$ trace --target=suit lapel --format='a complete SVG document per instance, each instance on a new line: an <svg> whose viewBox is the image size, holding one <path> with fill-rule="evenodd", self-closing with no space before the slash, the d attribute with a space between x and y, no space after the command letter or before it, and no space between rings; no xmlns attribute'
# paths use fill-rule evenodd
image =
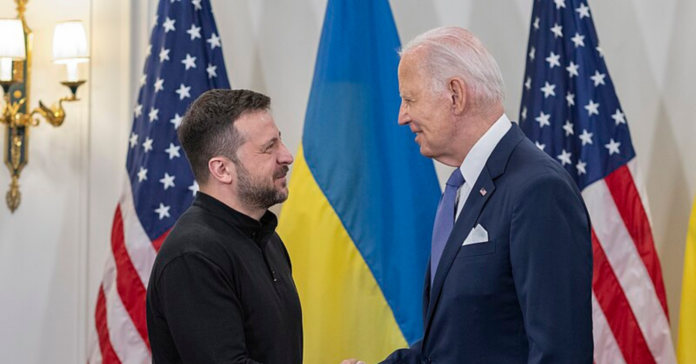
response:
<svg viewBox="0 0 696 364"><path fill-rule="evenodd" d="M512 127L500 141L492 153L471 191L443 251L433 282L432 287L429 288L430 268L428 268L424 296L429 297L426 318L424 325L425 332L424 337L424 343L429 333L434 313L440 298L444 282L464 239L470 232L481 213L486 203L494 193L496 188L494 180L504 173L508 160L514 149L525 137L517 125L513 123Z"/></svg>

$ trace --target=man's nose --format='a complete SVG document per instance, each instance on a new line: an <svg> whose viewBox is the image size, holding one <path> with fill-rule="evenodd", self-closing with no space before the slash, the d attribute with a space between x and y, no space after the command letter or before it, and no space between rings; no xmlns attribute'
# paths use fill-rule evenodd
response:
<svg viewBox="0 0 696 364"><path fill-rule="evenodd" d="M278 159L278 163L282 165L289 165L293 163L294 159L291 153L285 145L281 142L281 146L279 155Z"/></svg>
<svg viewBox="0 0 696 364"><path fill-rule="evenodd" d="M398 116L398 120L397 120L399 125L407 125L411 120L409 115L402 101L399 112Z"/></svg>

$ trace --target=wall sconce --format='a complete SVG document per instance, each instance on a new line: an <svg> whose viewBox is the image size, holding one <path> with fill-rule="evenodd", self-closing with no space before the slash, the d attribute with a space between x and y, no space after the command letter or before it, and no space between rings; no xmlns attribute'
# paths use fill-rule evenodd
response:
<svg viewBox="0 0 696 364"><path fill-rule="evenodd" d="M71 21L58 23L55 28L53 42L53 57L54 63L67 65L67 80L61 83L70 89L70 95L59 99L57 103L48 108L40 100L37 108L30 111L29 104L33 50L33 33L27 25L24 14L28 0L16 0L18 17L14 19L0 19L0 81L4 94L4 103L0 117L0 124L5 124L5 142L4 161L11 174L10 188L6 195L7 207L13 212L17 209L21 201L21 194L19 188L19 178L22 170L28 162L29 127L39 126L39 119L33 116L40 116L53 126L61 126L65 118L62 102L78 101L77 89L87 81L79 79L78 64L89 60L89 55L85 31L81 21Z"/></svg>

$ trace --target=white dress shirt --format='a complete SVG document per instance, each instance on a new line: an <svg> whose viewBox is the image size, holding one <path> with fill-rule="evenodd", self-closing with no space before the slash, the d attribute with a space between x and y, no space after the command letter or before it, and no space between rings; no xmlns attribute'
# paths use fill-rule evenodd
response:
<svg viewBox="0 0 696 364"><path fill-rule="evenodd" d="M465 180L464 184L458 189L458 198L456 218L458 218L472 189L491 154L500 141L512 126L510 119L504 113L476 143L467 155L459 168Z"/></svg>

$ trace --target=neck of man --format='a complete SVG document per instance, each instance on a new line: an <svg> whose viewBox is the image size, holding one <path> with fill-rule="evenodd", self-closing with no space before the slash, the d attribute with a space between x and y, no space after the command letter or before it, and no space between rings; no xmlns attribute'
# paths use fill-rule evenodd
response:
<svg viewBox="0 0 696 364"><path fill-rule="evenodd" d="M457 133L456 140L462 142L457 144L458 147L453 155L454 166L460 166L474 146L483 136L497 121L504 113L504 108L501 102L492 106L473 109L464 114L457 122Z"/></svg>
<svg viewBox="0 0 696 364"><path fill-rule="evenodd" d="M209 183L204 186L200 186L200 191L220 201L229 207L260 222L261 216L262 218L268 209L250 206L239 199L235 191L231 191L228 185L223 186L213 183Z"/></svg>

